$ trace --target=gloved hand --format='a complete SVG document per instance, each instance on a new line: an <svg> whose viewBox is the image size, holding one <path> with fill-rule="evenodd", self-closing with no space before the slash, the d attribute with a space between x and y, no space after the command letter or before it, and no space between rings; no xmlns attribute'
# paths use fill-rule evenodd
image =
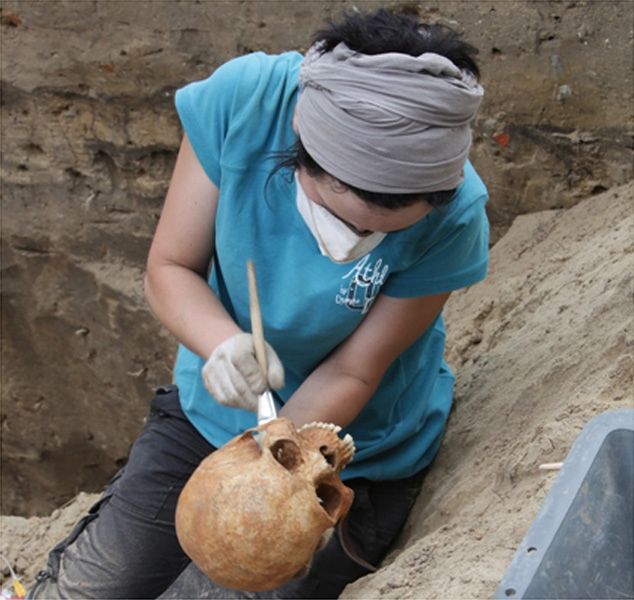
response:
<svg viewBox="0 0 634 600"><path fill-rule="evenodd" d="M257 396L269 388L278 389L284 386L284 370L280 360L271 346L265 342L268 367L268 373L266 379L262 372L256 358L252 335L247 333L239 333L227 339L215 349L202 369L202 376L206 388L219 403L229 406L253 411L257 411Z"/></svg>

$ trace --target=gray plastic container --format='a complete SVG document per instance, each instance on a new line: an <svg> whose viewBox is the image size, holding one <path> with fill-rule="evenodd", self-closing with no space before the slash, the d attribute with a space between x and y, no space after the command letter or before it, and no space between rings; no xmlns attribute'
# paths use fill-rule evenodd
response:
<svg viewBox="0 0 634 600"><path fill-rule="evenodd" d="M495 599L521 598L526 599L611 599L634 598L634 408L603 413L589 422L578 436L557 478L494 595Z"/></svg>

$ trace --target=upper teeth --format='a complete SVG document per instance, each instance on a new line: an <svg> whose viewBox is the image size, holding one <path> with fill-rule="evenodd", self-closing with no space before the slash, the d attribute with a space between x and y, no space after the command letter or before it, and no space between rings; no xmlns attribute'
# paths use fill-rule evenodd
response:
<svg viewBox="0 0 634 600"><path fill-rule="evenodd" d="M348 432L344 437L343 440L346 450L348 450L350 454L350 461L355 452L355 446L354 441L352 437Z"/></svg>
<svg viewBox="0 0 634 600"><path fill-rule="evenodd" d="M346 433L341 441L343 445L343 452L344 456L342 457L344 465L350 462L355 453L355 446L353 438L349 433ZM322 422L310 422L312 423L305 424L298 429L298 433L308 429L315 428L326 430L338 434L342 429L341 427L332 423Z"/></svg>
<svg viewBox="0 0 634 600"><path fill-rule="evenodd" d="M329 430L339 434L342 428L336 424L323 422L311 422L300 427L299 431L301 432L302 430L312 428L319 428Z"/></svg>

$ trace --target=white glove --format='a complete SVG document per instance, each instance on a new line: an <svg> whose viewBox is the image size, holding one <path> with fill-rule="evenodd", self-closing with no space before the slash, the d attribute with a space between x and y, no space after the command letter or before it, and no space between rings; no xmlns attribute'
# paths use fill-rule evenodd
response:
<svg viewBox="0 0 634 600"><path fill-rule="evenodd" d="M272 347L265 342L268 370L266 379L262 372L256 358L252 335L247 333L239 333L227 339L215 349L202 369L202 377L206 388L218 402L224 405L253 411L257 411L257 396L265 391L268 387L278 389L284 386L284 370L281 362Z"/></svg>

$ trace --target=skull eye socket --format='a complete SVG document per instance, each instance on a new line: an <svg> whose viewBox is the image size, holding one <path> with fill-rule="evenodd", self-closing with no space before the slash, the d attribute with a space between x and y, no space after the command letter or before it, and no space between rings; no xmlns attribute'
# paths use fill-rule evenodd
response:
<svg viewBox="0 0 634 600"><path fill-rule="evenodd" d="M301 452L298 446L291 440L279 440L270 446L270 450L275 460L288 471L293 471L298 467L301 461Z"/></svg>
<svg viewBox="0 0 634 600"><path fill-rule="evenodd" d="M319 502L322 507L331 518L334 518L338 511L342 500L339 490L333 486L325 483L317 485L316 492Z"/></svg>

